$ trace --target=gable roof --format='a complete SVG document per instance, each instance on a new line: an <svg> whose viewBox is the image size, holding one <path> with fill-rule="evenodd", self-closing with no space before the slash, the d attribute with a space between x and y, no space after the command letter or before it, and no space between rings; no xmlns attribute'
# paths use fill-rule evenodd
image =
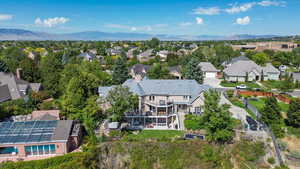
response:
<svg viewBox="0 0 300 169"><path fill-rule="evenodd" d="M150 68L152 66L141 64L135 64L135 65L131 67L131 68L135 74L142 74L147 73L147 72Z"/></svg>
<svg viewBox="0 0 300 169"><path fill-rule="evenodd" d="M201 85L194 80L156 80L144 79L140 81L138 81L131 79L129 79L123 83L122 86L125 86L129 88L131 92L140 96L156 95L171 96L190 96L192 100L196 98L201 92L206 91L211 88L210 86L206 85ZM114 86L109 86L111 87L99 87L98 92L104 97L106 97L108 93Z"/></svg>
<svg viewBox="0 0 300 169"><path fill-rule="evenodd" d="M8 87L11 98L12 99L18 99L24 97L24 93L20 91L25 91L30 88L31 89L34 91L39 91L40 87L41 87L41 83L30 83L24 80L20 79L19 79L12 73L8 73L0 72L0 86L3 85L7 85Z"/></svg>
<svg viewBox="0 0 300 169"><path fill-rule="evenodd" d="M219 70L215 68L216 67L209 62L200 62L198 66L200 66L202 71L205 72L219 72Z"/></svg>
<svg viewBox="0 0 300 169"><path fill-rule="evenodd" d="M224 69L224 73L225 73L230 76L246 76L246 73L253 72L253 71L259 74L257 75L260 75L262 71L265 73L280 73L280 71L275 68L272 64L268 63L263 67L258 65L254 62L251 60L241 60L237 61L228 67Z"/></svg>
<svg viewBox="0 0 300 169"><path fill-rule="evenodd" d="M81 53L81 54L77 56L80 57L81 57L88 60L94 59L96 56L96 55L90 52L83 52L85 53Z"/></svg>

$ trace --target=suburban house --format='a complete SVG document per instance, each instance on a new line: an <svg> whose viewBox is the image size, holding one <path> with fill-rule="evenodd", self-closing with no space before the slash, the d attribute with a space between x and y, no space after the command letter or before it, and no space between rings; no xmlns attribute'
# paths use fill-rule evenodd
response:
<svg viewBox="0 0 300 169"><path fill-rule="evenodd" d="M205 78L216 78L218 74L219 71L220 73L220 70L216 69L214 65L213 65L209 62L200 62L198 66L200 66L201 69L203 73Z"/></svg>
<svg viewBox="0 0 300 169"><path fill-rule="evenodd" d="M140 64L136 64L130 68L129 73L132 77L134 79L139 80L143 79L146 75L148 71L150 68L150 66L148 65Z"/></svg>
<svg viewBox="0 0 300 169"><path fill-rule="evenodd" d="M126 52L127 58L131 59L134 58L134 51L138 49L137 47L132 47L134 48L129 49L127 53Z"/></svg>
<svg viewBox="0 0 300 169"><path fill-rule="evenodd" d="M173 66L168 68L169 70L169 74L176 78L177 79L183 79L183 77L181 71L181 67L179 66Z"/></svg>
<svg viewBox="0 0 300 169"><path fill-rule="evenodd" d="M62 155L72 151L79 147L80 141L80 137L81 133L80 126L72 120L30 120L32 121L4 122L0 122L0 162L7 161L31 160L40 159L51 157L58 155Z"/></svg>
<svg viewBox="0 0 300 169"><path fill-rule="evenodd" d="M180 130L184 129L184 115L189 113L198 114L203 113L202 105L204 105L204 97L203 93L212 87L198 84L195 80L154 80L144 79L140 81L129 79L121 85L127 87L135 94L139 97L139 105L138 110L134 110L130 112L124 112L127 123L128 122L131 129L175 129ZM98 91L99 93L100 99L104 101L108 94L115 86L111 86L107 87L99 87Z"/></svg>
<svg viewBox="0 0 300 169"><path fill-rule="evenodd" d="M268 63L264 66L260 66L258 65L254 62L250 60L240 60L235 62L223 70L225 80L230 81L236 82L239 81L243 82L246 81L261 81L263 76L263 80L279 80L280 71L270 64L272 63Z"/></svg>
<svg viewBox="0 0 300 169"><path fill-rule="evenodd" d="M84 60L91 61L96 58L96 54L89 52L83 52L85 53L80 53L82 54L78 55L79 58L83 58Z"/></svg>
<svg viewBox="0 0 300 169"><path fill-rule="evenodd" d="M37 92L41 90L42 86L41 87L41 83L30 83L21 79L20 70L17 70L17 76L16 76L12 73L10 73L0 72L0 102L3 102L9 100L14 100L18 99L23 98L27 95L30 90Z"/></svg>
<svg viewBox="0 0 300 169"><path fill-rule="evenodd" d="M152 58L153 58L153 49L149 49L143 52L138 55L137 54L137 58L140 62L147 61Z"/></svg>
<svg viewBox="0 0 300 169"><path fill-rule="evenodd" d="M162 50L158 52L157 51L157 55L160 57L161 61L166 61L167 59L167 57L169 53L170 52L166 50Z"/></svg>
<svg viewBox="0 0 300 169"><path fill-rule="evenodd" d="M60 111L58 110L35 110L30 114L24 115L20 115L12 116L7 119L3 120L6 121L15 121L13 122L25 121L42 120L42 121L49 120L60 120L60 114L59 116Z"/></svg>
<svg viewBox="0 0 300 169"><path fill-rule="evenodd" d="M300 81L300 73L296 72L293 72L292 75L294 82L298 81L299 83Z"/></svg>

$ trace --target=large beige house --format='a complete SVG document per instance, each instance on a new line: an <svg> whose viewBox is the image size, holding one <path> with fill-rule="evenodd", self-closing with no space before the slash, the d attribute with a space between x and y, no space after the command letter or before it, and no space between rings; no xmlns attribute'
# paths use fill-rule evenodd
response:
<svg viewBox="0 0 300 169"><path fill-rule="evenodd" d="M183 119L185 114L191 113L196 114L201 114L203 111L202 107L204 104L204 97L203 93L208 90L210 86L198 84L195 80L153 80L145 79L138 81L130 79L124 82L123 86L128 87L134 94L138 95L139 99L139 105L138 110L129 112L125 112L125 116L127 121L132 129L177 129L179 130L184 129ZM99 93L100 97L105 98L109 92L114 86L108 87L99 87Z"/></svg>

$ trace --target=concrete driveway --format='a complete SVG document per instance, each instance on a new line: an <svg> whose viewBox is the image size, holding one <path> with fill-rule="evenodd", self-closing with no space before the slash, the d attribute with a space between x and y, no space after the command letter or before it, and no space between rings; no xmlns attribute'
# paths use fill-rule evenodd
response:
<svg viewBox="0 0 300 169"><path fill-rule="evenodd" d="M221 79L213 78L204 78L203 84L208 85L214 88L223 88L221 85L220 87Z"/></svg>
<svg viewBox="0 0 300 169"><path fill-rule="evenodd" d="M248 113L245 109L239 107L234 105L228 100L227 100L223 94L224 93L221 93L220 104L228 104L230 105L230 109L229 110L232 114L233 117L242 121L243 122L247 121L246 120L246 117Z"/></svg>

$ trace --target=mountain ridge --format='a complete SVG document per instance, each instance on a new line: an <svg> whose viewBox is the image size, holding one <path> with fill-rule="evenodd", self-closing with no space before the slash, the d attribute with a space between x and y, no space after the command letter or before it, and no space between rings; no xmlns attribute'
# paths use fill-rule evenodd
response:
<svg viewBox="0 0 300 169"><path fill-rule="evenodd" d="M234 40L257 39L268 38L281 37L277 35L256 35L244 34L224 36L218 35L179 35L157 34L138 33L126 32L109 32L93 31L89 31L69 33L63 33L59 34L33 31L21 29L16 29L0 28L0 40L41 40L86 40L84 41L93 40L147 40L153 37L157 37L161 40L194 40L198 41L205 40Z"/></svg>

